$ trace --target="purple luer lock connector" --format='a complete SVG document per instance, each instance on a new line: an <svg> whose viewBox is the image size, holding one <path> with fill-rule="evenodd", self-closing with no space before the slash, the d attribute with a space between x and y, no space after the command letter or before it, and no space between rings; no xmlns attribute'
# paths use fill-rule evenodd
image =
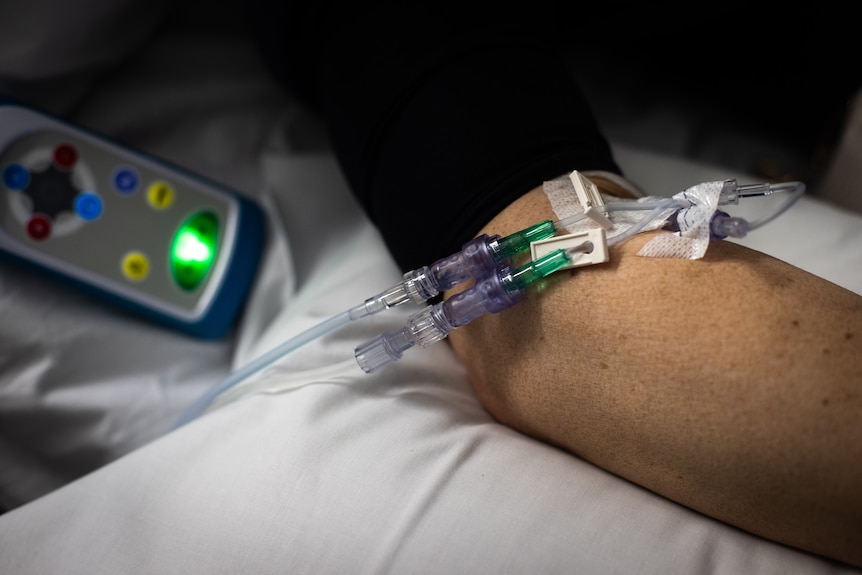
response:
<svg viewBox="0 0 862 575"><path fill-rule="evenodd" d="M463 245L462 250L450 256L438 260L429 266L425 266L404 273L400 282L394 286L366 300L362 304L351 309L349 313L351 319L358 319L410 301L421 305L446 290L472 279L477 279L495 273L502 257L498 242L499 236L482 235Z"/></svg>
<svg viewBox="0 0 862 575"><path fill-rule="evenodd" d="M404 351L418 344L422 347L426 347L445 338L453 330L466 324L486 313L497 313L510 307L518 302L524 290L511 283L508 290L506 284L512 277L508 268L484 278L472 287L451 297L443 302L428 307L410 317L407 325L400 330L383 333L356 348L355 355L360 367L368 373L372 373L401 358Z"/></svg>
<svg viewBox="0 0 862 575"><path fill-rule="evenodd" d="M472 288L455 295L440 304L443 313L454 328L463 326L486 313L497 313L510 307L519 301L523 291L512 285L512 291L506 289L501 278L509 277L508 269L498 274L496 273L490 275L479 282Z"/></svg>
<svg viewBox="0 0 862 575"><path fill-rule="evenodd" d="M498 236L481 235L466 243L459 252L445 258L440 259L430 265L405 274L404 280L408 287L408 291L415 300L420 301L426 300L469 279L483 277L494 272L498 264L489 246L490 242L496 240Z"/></svg>

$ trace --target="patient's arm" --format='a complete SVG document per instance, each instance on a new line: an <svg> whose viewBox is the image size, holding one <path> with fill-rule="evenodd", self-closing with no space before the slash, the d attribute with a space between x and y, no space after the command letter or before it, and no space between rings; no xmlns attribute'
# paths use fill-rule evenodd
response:
<svg viewBox="0 0 862 575"><path fill-rule="evenodd" d="M489 412L505 424L570 451L599 466L684 505L758 535L856 565L862 565L862 297L763 254L726 242L713 242L703 260L654 259L634 255L649 235L644 233L611 250L610 263L555 274L546 289L529 291L519 304L499 314L485 316L451 333L450 342L466 365L477 394ZM484 228L484 233L505 235L554 216L540 187L510 205Z"/></svg>

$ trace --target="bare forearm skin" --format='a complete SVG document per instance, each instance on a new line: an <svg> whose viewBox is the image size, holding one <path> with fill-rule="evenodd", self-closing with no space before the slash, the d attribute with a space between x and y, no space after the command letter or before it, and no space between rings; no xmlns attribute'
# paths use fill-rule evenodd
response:
<svg viewBox="0 0 862 575"><path fill-rule="evenodd" d="M493 416L513 428L567 450L603 468L695 510L764 537L862 567L862 297L766 255L726 242L713 242L702 260L644 258L634 255L650 234L642 234L612 250L610 263L555 274L543 288L531 291L519 304L499 314L485 316L449 335L452 346L467 368L478 397ZM539 187L499 214L482 232L505 235L555 215Z"/></svg>

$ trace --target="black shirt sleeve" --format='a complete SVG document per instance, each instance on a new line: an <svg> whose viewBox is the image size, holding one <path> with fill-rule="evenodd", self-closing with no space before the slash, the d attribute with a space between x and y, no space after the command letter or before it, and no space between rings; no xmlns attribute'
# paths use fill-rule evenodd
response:
<svg viewBox="0 0 862 575"><path fill-rule="evenodd" d="M620 172L565 59L547 29L554 15L539 2L510 14L468 17L456 3L379 3L365 4L317 3L313 7L274 0L255 0L256 17L263 45L278 80L323 117L347 181L403 270L414 269L456 252L489 221L515 199L545 181L574 169L598 169Z"/></svg>

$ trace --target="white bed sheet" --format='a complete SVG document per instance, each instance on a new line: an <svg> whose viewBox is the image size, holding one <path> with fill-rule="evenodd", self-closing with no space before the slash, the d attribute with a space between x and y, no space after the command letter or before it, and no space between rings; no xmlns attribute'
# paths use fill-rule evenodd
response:
<svg viewBox="0 0 862 575"><path fill-rule="evenodd" d="M264 268L237 332L222 342L199 342L141 322L7 266L0 267L0 439L0 487L11 511L0 516L0 574L265 573L722 573L829 574L862 572L757 538L676 505L567 454L497 425L479 406L456 359L445 344L406 352L404 359L375 376L366 376L351 361L353 347L383 330L400 327L412 309L398 309L363 320L298 350L259 378L273 392L247 394L184 427L167 432L184 407L236 366L397 282L400 276L377 234L350 195L327 148L320 146L319 129L268 83L246 40L184 21L179 34L160 35L132 64L105 80L79 106L78 120L233 186L265 203L273 224ZM862 294L862 218L807 196L790 212L744 242ZM614 149L623 168L649 193L670 194L694 183L735 176L716 169L620 146ZM275 394L276 385L306 384Z"/></svg>

